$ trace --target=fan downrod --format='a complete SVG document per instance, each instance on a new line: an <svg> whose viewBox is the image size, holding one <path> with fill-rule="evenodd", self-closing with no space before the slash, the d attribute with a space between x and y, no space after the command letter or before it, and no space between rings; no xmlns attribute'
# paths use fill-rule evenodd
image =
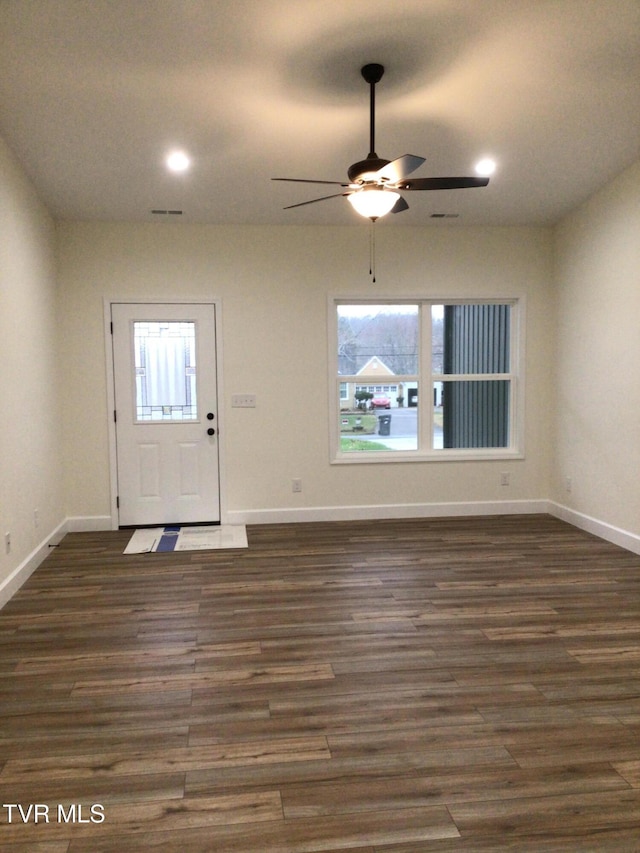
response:
<svg viewBox="0 0 640 853"><path fill-rule="evenodd" d="M379 158L375 152L375 84L379 82L384 73L384 66L377 63L365 64L361 69L362 78L370 85L370 149L367 158L351 165L348 170L349 180L353 183L362 183L361 176L376 172L390 162Z"/></svg>

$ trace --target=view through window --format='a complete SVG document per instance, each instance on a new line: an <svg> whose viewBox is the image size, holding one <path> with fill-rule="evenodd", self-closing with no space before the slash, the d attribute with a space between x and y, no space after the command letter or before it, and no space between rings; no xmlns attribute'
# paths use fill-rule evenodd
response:
<svg viewBox="0 0 640 853"><path fill-rule="evenodd" d="M337 456L345 459L375 454L428 455L441 456L456 451L514 451L514 327L515 302L414 301L386 303L336 302L337 356Z"/></svg>

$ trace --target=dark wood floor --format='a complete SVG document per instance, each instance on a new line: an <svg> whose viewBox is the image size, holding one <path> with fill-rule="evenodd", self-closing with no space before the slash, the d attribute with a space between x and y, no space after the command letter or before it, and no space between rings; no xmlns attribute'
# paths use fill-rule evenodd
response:
<svg viewBox="0 0 640 853"><path fill-rule="evenodd" d="M248 550L123 556L129 532L68 535L0 614L0 850L15 853L130 853L134 851L245 853L486 851L640 851L640 558L546 516L250 526Z"/></svg>

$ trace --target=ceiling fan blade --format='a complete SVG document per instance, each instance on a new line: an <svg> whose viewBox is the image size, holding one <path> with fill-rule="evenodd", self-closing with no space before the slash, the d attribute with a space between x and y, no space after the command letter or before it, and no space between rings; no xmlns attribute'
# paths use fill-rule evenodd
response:
<svg viewBox="0 0 640 853"><path fill-rule="evenodd" d="M271 180L276 181L297 182L319 184L324 184L341 186L346 187L350 184L341 182L334 181L330 181L307 179L303 179L283 178L279 177L277 178L271 178Z"/></svg>
<svg viewBox="0 0 640 853"><path fill-rule="evenodd" d="M390 162L379 170L373 177L377 180L383 180L390 183L396 183L401 180L407 175L419 168L425 162L425 158L414 155L406 154Z"/></svg>
<svg viewBox="0 0 640 853"><path fill-rule="evenodd" d="M481 187L487 186L489 182L489 178L485 177L430 177L405 180L401 180L396 184L396 188L403 190L442 190Z"/></svg>
<svg viewBox="0 0 640 853"><path fill-rule="evenodd" d="M395 214L403 211L408 209L409 206L405 199L401 196L396 202L390 212Z"/></svg>
<svg viewBox="0 0 640 853"><path fill-rule="evenodd" d="M344 193L338 193L323 197L318 198L295 204L287 206L282 209L289 209L303 206L317 202L336 197L352 195L349 191Z"/></svg>

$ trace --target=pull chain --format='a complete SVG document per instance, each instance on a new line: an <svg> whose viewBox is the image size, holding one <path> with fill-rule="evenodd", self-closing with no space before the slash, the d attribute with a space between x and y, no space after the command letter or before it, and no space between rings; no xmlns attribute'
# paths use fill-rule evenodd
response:
<svg viewBox="0 0 640 853"><path fill-rule="evenodd" d="M375 248L375 232L374 228L375 224L375 219L371 217L370 234L370 268L369 273L372 278L373 283L377 282L376 281L376 274L375 269L376 263Z"/></svg>

